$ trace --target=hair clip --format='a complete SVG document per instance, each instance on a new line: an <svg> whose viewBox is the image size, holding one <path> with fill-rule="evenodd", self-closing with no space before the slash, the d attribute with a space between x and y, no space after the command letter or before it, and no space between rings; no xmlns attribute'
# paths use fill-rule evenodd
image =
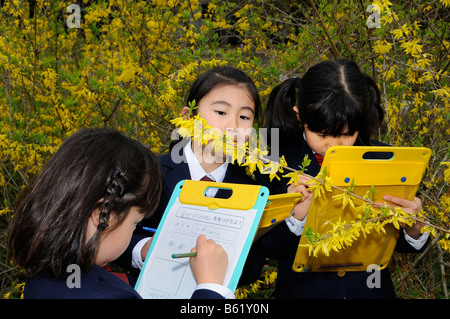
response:
<svg viewBox="0 0 450 319"><path fill-rule="evenodd" d="M97 227L97 231L98 229L101 233L102 232L108 227L108 224L105 223L101 223L103 224L99 224Z"/></svg>

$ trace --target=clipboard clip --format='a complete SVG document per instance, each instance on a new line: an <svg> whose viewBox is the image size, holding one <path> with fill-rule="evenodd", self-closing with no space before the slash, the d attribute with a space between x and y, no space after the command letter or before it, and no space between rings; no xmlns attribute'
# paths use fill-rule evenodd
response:
<svg viewBox="0 0 450 319"><path fill-rule="evenodd" d="M212 210L219 208L231 209L248 210L254 207L259 198L268 196L268 189L262 189L262 186L258 185L237 184L200 181L184 180L183 192L180 192L179 199L181 203L189 205L205 206ZM218 190L216 197L205 197L205 192L209 188L217 188ZM224 195L228 193L229 196Z"/></svg>

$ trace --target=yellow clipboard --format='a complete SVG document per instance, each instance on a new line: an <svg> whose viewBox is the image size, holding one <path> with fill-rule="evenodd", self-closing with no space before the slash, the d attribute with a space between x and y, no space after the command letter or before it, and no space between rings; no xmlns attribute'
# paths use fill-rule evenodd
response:
<svg viewBox="0 0 450 319"><path fill-rule="evenodd" d="M279 223L289 217L295 204L302 198L302 195L297 193L284 193L286 194L269 195L268 200L263 212L258 228L258 230L255 236L255 240L259 239L263 235Z"/></svg>
<svg viewBox="0 0 450 319"><path fill-rule="evenodd" d="M333 185L346 189L354 179L354 194L364 196L374 186L373 202L384 202L383 195L390 195L410 200L414 198L431 155L431 150L426 148L375 146L366 147L358 146L337 146L331 148L326 152L321 171L326 168L326 174L333 179ZM361 236L350 245L337 252L332 250L328 256L320 253L315 257L309 255L309 248L300 245L308 243L305 235L301 237L292 268L297 272L311 271L315 272L334 271L366 271L369 264L376 264L382 269L387 267L399 235L399 231L391 224L383 226L387 232L378 234L375 230L365 236ZM333 188L332 192L326 192L320 197L314 198L309 209L304 229L311 228L315 233L324 234L333 228L328 221L335 222L339 219L347 221L356 220L358 213L349 204L342 210L342 202L333 200L332 196L343 193ZM362 201L355 199L355 205L360 205Z"/></svg>
<svg viewBox="0 0 450 319"><path fill-rule="evenodd" d="M266 228L272 226L289 217L292 210L294 206L302 197L302 195L297 193L285 193L287 194L270 195L267 202L259 225L259 229Z"/></svg>

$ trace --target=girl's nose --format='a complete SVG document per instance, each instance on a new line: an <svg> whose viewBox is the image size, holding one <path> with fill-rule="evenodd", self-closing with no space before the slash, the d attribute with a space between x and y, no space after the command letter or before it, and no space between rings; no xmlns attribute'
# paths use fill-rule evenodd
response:
<svg viewBox="0 0 450 319"><path fill-rule="evenodd" d="M328 148L335 146L342 145L342 140L338 137L328 137L327 145L327 149Z"/></svg>
<svg viewBox="0 0 450 319"><path fill-rule="evenodd" d="M232 136L234 136L236 134L237 130L237 128L235 128L227 127L226 130L226 134Z"/></svg>
<svg viewBox="0 0 450 319"><path fill-rule="evenodd" d="M228 134L228 132L232 133L236 131L238 127L238 119L232 118L227 122L227 123L226 129Z"/></svg>

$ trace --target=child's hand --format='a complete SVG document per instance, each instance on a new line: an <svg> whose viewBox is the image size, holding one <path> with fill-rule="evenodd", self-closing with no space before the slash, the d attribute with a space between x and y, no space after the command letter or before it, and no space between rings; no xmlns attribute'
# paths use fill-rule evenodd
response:
<svg viewBox="0 0 450 319"><path fill-rule="evenodd" d="M192 248L191 252L197 252L197 257L190 257L190 265L197 284L206 283L213 283L222 285L225 277L228 264L228 256L225 250L211 239L207 240L205 235L200 235L197 239L196 247Z"/></svg>
<svg viewBox="0 0 450 319"><path fill-rule="evenodd" d="M303 220L306 216L308 212L313 196L312 192L308 190L305 183L310 179L306 177L302 176L299 182L299 185L296 186L293 184L290 185L287 190L287 193L298 193L304 195L301 199L294 207L292 216L298 220Z"/></svg>
<svg viewBox="0 0 450 319"><path fill-rule="evenodd" d="M387 203L388 207L395 208L396 206L400 206L404 212L411 213L413 214L419 212L422 208L422 204L420 199L416 197L411 201L404 199L388 195L384 195L383 199L392 203L396 205L394 205ZM406 233L410 236L415 239L419 238L421 235L421 229L425 224L417 221L414 225L410 226L402 224L401 227L405 229Z"/></svg>

